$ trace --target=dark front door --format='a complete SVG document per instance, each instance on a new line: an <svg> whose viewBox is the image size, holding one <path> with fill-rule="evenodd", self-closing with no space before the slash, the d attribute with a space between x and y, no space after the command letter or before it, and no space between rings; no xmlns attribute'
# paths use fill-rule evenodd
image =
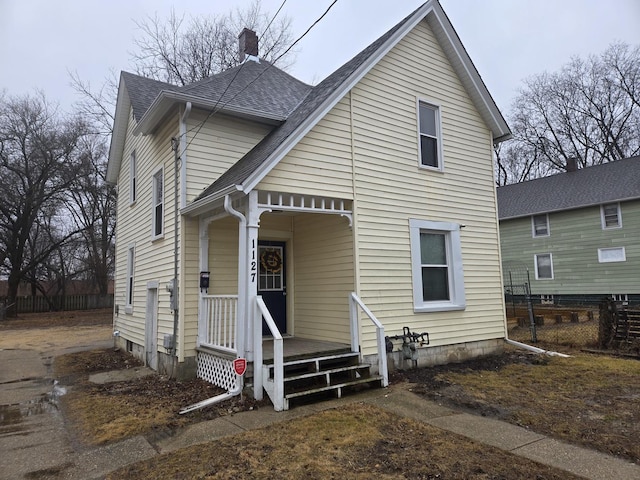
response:
<svg viewBox="0 0 640 480"><path fill-rule="evenodd" d="M285 243L273 241L258 241L258 248L259 268L258 291L258 295L261 295L275 322L281 334L286 332L286 282ZM271 335L270 331L263 320L263 335Z"/></svg>

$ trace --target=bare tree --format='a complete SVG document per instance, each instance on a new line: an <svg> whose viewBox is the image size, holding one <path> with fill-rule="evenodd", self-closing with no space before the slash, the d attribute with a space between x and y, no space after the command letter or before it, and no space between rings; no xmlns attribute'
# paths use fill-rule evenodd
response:
<svg viewBox="0 0 640 480"><path fill-rule="evenodd" d="M86 126L76 118L63 118L47 101L43 95L33 96L0 98L0 189L3 193L0 197L0 274L7 276L9 304L14 302L20 281L35 273L37 268L58 246L74 236L79 231L68 225L60 218L53 236L53 228L47 231L51 234L43 238L44 226L56 215L69 188L75 180L79 163L79 140L86 134Z"/></svg>
<svg viewBox="0 0 640 480"><path fill-rule="evenodd" d="M271 23L272 15L262 11L260 0L255 0L246 10L237 9L229 14L219 16L191 17L185 22L185 15L179 16L173 10L167 19L162 19L157 16L149 17L137 23L142 35L134 41L139 50L132 53L132 62L140 75L178 85L186 85L233 67L240 63L237 38L242 29L246 27L259 33L260 56L269 62L278 59L278 66L284 70L294 62L294 53L290 52L279 58L292 42L291 21L289 17L278 17Z"/></svg>
<svg viewBox="0 0 640 480"><path fill-rule="evenodd" d="M633 48L623 44L613 44L601 56L590 56L586 61L575 57L557 73L544 73L528 79L514 102L509 120L514 134L514 139L502 147L498 155L498 169L497 176L499 184L510 183L568 170L571 159L575 159L579 169L640 154L640 46Z"/></svg>

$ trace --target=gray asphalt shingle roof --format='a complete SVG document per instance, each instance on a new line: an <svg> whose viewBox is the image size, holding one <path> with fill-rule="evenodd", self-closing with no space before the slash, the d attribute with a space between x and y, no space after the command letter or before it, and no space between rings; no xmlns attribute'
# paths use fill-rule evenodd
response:
<svg viewBox="0 0 640 480"><path fill-rule="evenodd" d="M162 90L167 90L176 91L179 87L168 83L151 79L127 72L122 71L121 74L128 92L133 112L134 117L138 122Z"/></svg>
<svg viewBox="0 0 640 480"><path fill-rule="evenodd" d="M214 183L204 190L196 200L201 199L230 186L240 184L246 180L249 176L253 172L268 159L271 154L309 117L316 111L331 94L335 91L393 35L400 28L413 16L414 12L408 16L399 23L312 89L304 99L283 124L276 128L241 159L222 175Z"/></svg>
<svg viewBox="0 0 640 480"><path fill-rule="evenodd" d="M500 220L578 208L612 202L640 198L640 156L629 158L586 168L510 185L497 188L498 210Z"/></svg>

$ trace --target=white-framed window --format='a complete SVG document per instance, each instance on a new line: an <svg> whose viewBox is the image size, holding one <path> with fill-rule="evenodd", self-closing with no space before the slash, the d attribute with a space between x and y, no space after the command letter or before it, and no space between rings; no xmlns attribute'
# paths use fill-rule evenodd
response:
<svg viewBox="0 0 640 480"><path fill-rule="evenodd" d="M161 168L153 174L152 181L152 239L156 239L162 237L164 233L163 227L164 223L164 192L163 169Z"/></svg>
<svg viewBox="0 0 640 480"><path fill-rule="evenodd" d="M464 278L460 234L460 225L456 223L409 219L412 268L414 312L426 312L456 310L463 310L466 305L464 285Z"/></svg>
<svg viewBox="0 0 640 480"><path fill-rule="evenodd" d="M550 304L550 305L554 304L554 296L553 294L549 295L541 294L540 296L541 304Z"/></svg>
<svg viewBox="0 0 640 480"><path fill-rule="evenodd" d="M601 206L601 219L602 229L622 228L622 221L619 203L611 203L609 204L605 204Z"/></svg>
<svg viewBox="0 0 640 480"><path fill-rule="evenodd" d="M548 214L541 214L537 215L533 215L531 218L532 224L532 237L542 237L550 235L549 221Z"/></svg>
<svg viewBox="0 0 640 480"><path fill-rule="evenodd" d="M535 268L535 272L536 280L554 279L553 266L553 261L551 252L545 254L535 254L534 258Z"/></svg>
<svg viewBox="0 0 640 480"><path fill-rule="evenodd" d="M131 244L133 245L129 245L127 252L127 268L126 275L125 298L125 313L131 314L133 311L134 289L134 275L135 253L135 245Z"/></svg>
<svg viewBox="0 0 640 480"><path fill-rule="evenodd" d="M419 139L420 167L442 170L443 168L442 156L440 110L438 106L422 101L418 101L418 119Z"/></svg>
<svg viewBox="0 0 640 480"><path fill-rule="evenodd" d="M137 186L136 181L137 183L137 165L136 154L135 150L131 153L130 160L130 175L129 196L130 204L134 204L136 202L137 194L137 189L136 191Z"/></svg>
<svg viewBox="0 0 640 480"><path fill-rule="evenodd" d="M598 248L598 259L599 263L622 262L626 262L626 256L625 247L614 247L610 248Z"/></svg>

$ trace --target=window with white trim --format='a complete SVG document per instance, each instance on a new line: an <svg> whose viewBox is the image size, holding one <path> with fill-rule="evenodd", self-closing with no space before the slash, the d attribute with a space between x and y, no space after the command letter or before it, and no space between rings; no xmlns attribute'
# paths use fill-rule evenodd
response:
<svg viewBox="0 0 640 480"><path fill-rule="evenodd" d="M609 204L605 204L601 206L601 218L602 228L605 229L622 228L622 221L620 211L620 207L619 203L611 203Z"/></svg>
<svg viewBox="0 0 640 480"><path fill-rule="evenodd" d="M135 248L132 244L128 249L127 254L127 271L126 275L125 298L125 313L132 313L133 309L134 287L134 272L135 252Z"/></svg>
<svg viewBox="0 0 640 480"><path fill-rule="evenodd" d="M419 138L420 166L435 169L442 170L441 151L440 116L439 107L420 101L418 103Z"/></svg>
<svg viewBox="0 0 640 480"><path fill-rule="evenodd" d="M153 191L152 198L152 203L153 209L152 213L153 217L152 230L152 238L155 239L163 236L164 213L164 194L163 169L159 169L153 176L152 187Z"/></svg>
<svg viewBox="0 0 640 480"><path fill-rule="evenodd" d="M136 154L135 150L131 153L130 160L130 183L129 196L130 204L135 203L137 193L136 189L137 173L137 165Z"/></svg>
<svg viewBox="0 0 640 480"><path fill-rule="evenodd" d="M421 312L456 310L462 310L466 306L460 234L460 225L448 222L438 222L414 219L409 219L413 286L414 311Z"/></svg>
<svg viewBox="0 0 640 480"><path fill-rule="evenodd" d="M546 254L536 254L534 259L535 267L535 272L536 280L554 279L553 268L553 261L551 252Z"/></svg>
<svg viewBox="0 0 640 480"><path fill-rule="evenodd" d="M626 256L625 247L615 247L611 248L598 248L598 259L599 263L624 262L626 261Z"/></svg>
<svg viewBox="0 0 640 480"><path fill-rule="evenodd" d="M532 225L532 237L542 237L551 235L550 234L548 214L541 214L539 215L534 215L531 217Z"/></svg>

